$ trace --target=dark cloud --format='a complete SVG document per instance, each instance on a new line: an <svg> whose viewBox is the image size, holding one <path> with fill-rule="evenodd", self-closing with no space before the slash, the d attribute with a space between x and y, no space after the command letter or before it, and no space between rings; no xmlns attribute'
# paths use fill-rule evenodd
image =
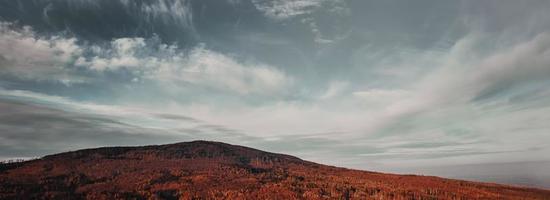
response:
<svg viewBox="0 0 550 200"><path fill-rule="evenodd" d="M169 143L188 140L190 139L182 135L167 135L151 129L145 129L124 123L106 116L99 116L83 113L70 112L52 108L42 105L36 105L26 102L19 102L11 100L0 99L0 137L2 140L0 143L0 157L16 157L41 156L62 151L101 146L135 145L146 144L150 144Z"/></svg>

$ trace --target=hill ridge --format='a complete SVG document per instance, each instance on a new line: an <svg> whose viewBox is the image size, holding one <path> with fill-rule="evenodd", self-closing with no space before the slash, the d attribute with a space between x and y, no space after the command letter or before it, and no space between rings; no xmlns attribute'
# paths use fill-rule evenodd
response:
<svg viewBox="0 0 550 200"><path fill-rule="evenodd" d="M39 159L25 162L0 170L0 199L26 198L31 199L189 199L418 199L550 199L550 190L509 186L490 183L481 183L428 176L408 175L398 175L348 169L319 164L303 160L293 156L268 152L248 147L212 141L201 140L161 145L92 148L50 155Z"/></svg>
<svg viewBox="0 0 550 200"><path fill-rule="evenodd" d="M213 157L218 156L242 156L246 157L248 156L255 157L262 156L275 157L297 162L309 162L291 155L279 153L274 153L239 145L235 145L216 141L198 140L157 145L133 146L125 146L103 147L83 149L44 156L42 159L52 159L69 156L70 157L80 157L92 153L98 154L104 156L115 156L134 151L158 151L160 153L158 156L175 159L184 157L187 158Z"/></svg>

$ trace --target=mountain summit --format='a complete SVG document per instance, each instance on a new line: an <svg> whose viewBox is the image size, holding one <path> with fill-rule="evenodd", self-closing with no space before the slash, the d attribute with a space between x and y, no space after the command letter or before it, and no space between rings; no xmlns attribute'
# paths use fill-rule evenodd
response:
<svg viewBox="0 0 550 200"><path fill-rule="evenodd" d="M302 160L292 156L266 152L246 147L217 142L203 141L194 141L174 144L136 147L108 147L82 150L47 156L36 160L0 165L0 199L550 199L550 191L546 190L446 179L436 177L408 175L397 175L354 170L323 165Z"/></svg>

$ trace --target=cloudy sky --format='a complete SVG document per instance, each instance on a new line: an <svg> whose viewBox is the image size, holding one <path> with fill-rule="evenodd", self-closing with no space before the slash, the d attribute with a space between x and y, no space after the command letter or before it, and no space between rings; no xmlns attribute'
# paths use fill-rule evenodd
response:
<svg viewBox="0 0 550 200"><path fill-rule="evenodd" d="M193 140L214 140L295 155L308 160L345 167L392 172L442 174L438 170L424 171L430 167L467 165L476 170L492 169L497 162L513 166L550 167L550 27L550 0L391 1L339 0L0 0L0 159L36 157L64 151L101 146L159 144ZM511 169L526 178L540 177L541 170L525 167ZM445 176L467 177L457 172Z"/></svg>

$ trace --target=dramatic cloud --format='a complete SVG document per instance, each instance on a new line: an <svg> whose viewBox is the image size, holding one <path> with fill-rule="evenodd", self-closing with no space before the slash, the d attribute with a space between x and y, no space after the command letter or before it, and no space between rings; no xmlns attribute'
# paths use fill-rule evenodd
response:
<svg viewBox="0 0 550 200"><path fill-rule="evenodd" d="M1 157L30 157L58 151L94 146L163 143L195 139L217 140L296 155L306 159L341 166L413 173L423 168L444 165L490 166L494 163L516 163L525 162L543 165L549 160L550 102L550 2L537 0L519 3L515 1L404 1L254 0L230 0L224 1L178 0L133 1L127 0L85 0L63 1L42 0L38 1L8 1L0 8L0 70L0 147ZM444 176L460 177L462 172Z"/></svg>
<svg viewBox="0 0 550 200"><path fill-rule="evenodd" d="M82 52L79 46L75 43L77 39L73 38L51 37L39 37L34 34L30 27L26 26L19 29L14 29L13 24L6 22L0 22L0 69L3 74L9 73L15 76L26 79L44 80L53 79L61 81L82 81L77 77L72 75L71 69L66 67L73 61L75 57L80 55Z"/></svg>
<svg viewBox="0 0 550 200"><path fill-rule="evenodd" d="M3 72L27 79L38 80L52 80L67 82L85 79L77 74L77 69L102 73L106 71L127 70L133 74L135 80L148 79L173 85L174 84L189 83L200 86L242 94L260 94L265 95L281 93L292 84L293 80L282 72L271 66L247 60L245 65L228 56L207 49L202 45L188 51L180 51L178 46L159 43L158 38L152 38L147 40L143 38L123 38L113 39L107 47L95 45L78 45L76 38L65 38L58 36L47 38L41 38L28 27L24 27L20 30L13 29L9 23L2 23L2 39L0 45L1 56L0 62ZM86 77L90 80L94 77Z"/></svg>

